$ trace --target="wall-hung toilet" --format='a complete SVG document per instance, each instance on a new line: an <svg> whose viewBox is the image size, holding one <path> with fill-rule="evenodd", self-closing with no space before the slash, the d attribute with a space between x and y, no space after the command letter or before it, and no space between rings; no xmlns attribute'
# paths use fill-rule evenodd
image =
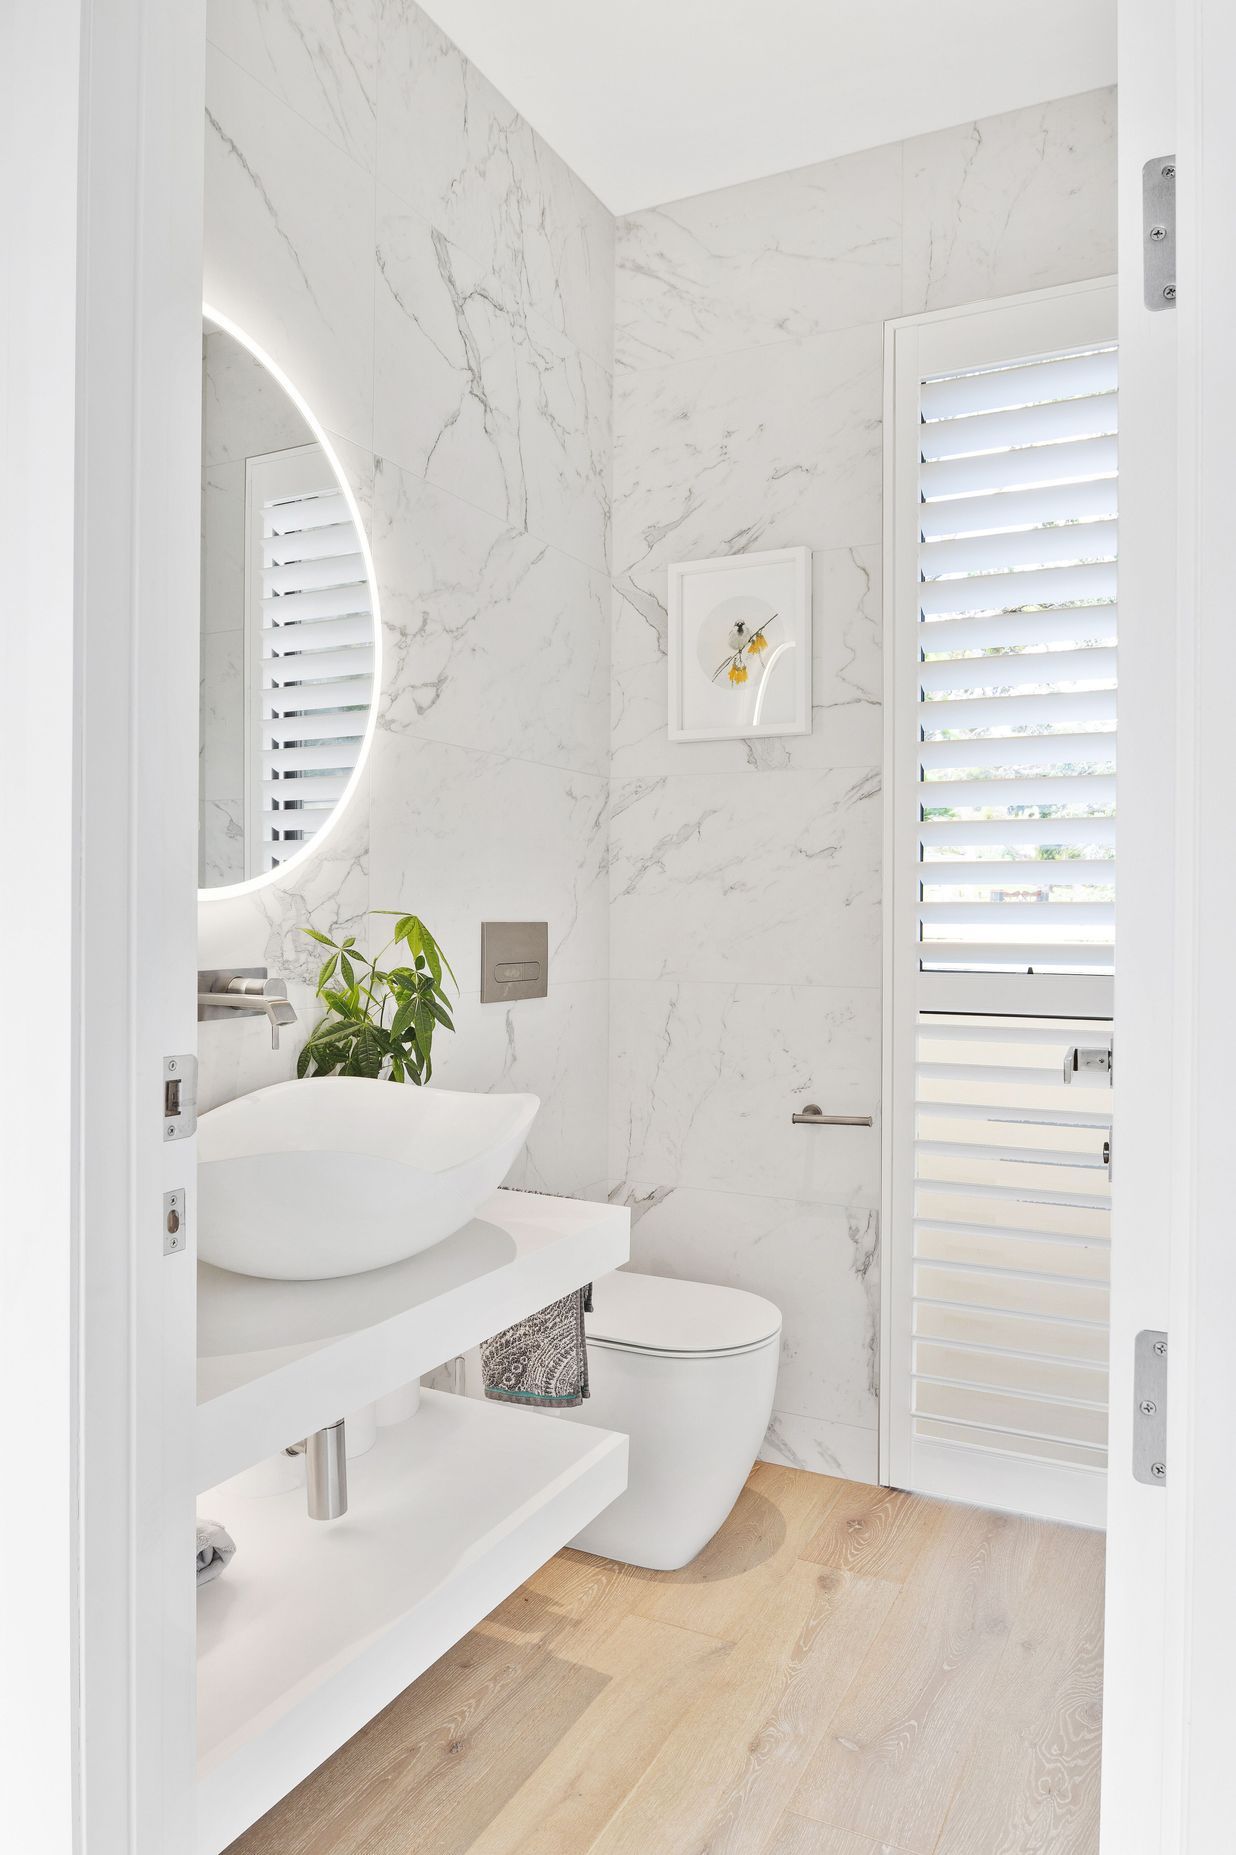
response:
<svg viewBox="0 0 1236 1855"><path fill-rule="evenodd" d="M677 1569L692 1560L726 1519L743 1487L762 1442L772 1408L778 1365L781 1313L772 1303L748 1292L718 1286L618 1271L594 1284L594 1311L587 1316L590 1397L580 1408L563 1414L591 1425L625 1432L630 1436L629 1488L574 1539L572 1545L592 1553L657 1570Z"/></svg>

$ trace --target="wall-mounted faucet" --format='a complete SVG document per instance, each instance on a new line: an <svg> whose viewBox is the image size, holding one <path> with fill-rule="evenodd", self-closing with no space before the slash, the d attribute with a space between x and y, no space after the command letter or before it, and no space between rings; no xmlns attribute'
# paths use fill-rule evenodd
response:
<svg viewBox="0 0 1236 1855"><path fill-rule="evenodd" d="M237 1013L250 1016L265 1015L270 1024L272 1049L279 1049L279 1028L297 1022L295 1010L287 999L286 983L282 979L269 977L266 968L258 969L230 969L201 971L198 975L198 1021L202 1022Z"/></svg>

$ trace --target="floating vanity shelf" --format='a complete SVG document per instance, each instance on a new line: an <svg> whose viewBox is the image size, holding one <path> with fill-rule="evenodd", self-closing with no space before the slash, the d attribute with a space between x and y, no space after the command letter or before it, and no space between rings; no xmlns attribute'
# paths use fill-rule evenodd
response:
<svg viewBox="0 0 1236 1855"><path fill-rule="evenodd" d="M307 1519L303 1488L279 1495L244 1496L231 1487L210 1490L201 1509L224 1523L239 1544L236 1558L223 1576L198 1594L199 1855L216 1855L449 1648L622 1491L626 1483L626 1437L546 1415L439 1393L424 1393L420 1410L404 1424L380 1431L375 1448L349 1463L349 1511L326 1525ZM603 1217L611 1248L622 1248L618 1225Z"/></svg>
<svg viewBox="0 0 1236 1855"><path fill-rule="evenodd" d="M237 1275L200 1264L198 1291L198 1394L196 1487L210 1489L287 1445L386 1394L564 1294L620 1265L629 1257L630 1217L627 1208L500 1190L471 1223L443 1242L399 1264L358 1275L311 1282L282 1282Z"/></svg>

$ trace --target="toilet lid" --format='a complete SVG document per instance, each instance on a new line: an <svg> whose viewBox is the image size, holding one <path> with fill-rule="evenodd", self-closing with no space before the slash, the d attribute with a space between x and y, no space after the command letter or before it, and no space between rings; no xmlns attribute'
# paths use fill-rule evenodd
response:
<svg viewBox="0 0 1236 1855"><path fill-rule="evenodd" d="M620 1269L594 1283L592 1312L585 1317L589 1341L651 1353L700 1355L744 1351L776 1339L782 1324L781 1312L770 1302L752 1293L727 1287L633 1273Z"/></svg>

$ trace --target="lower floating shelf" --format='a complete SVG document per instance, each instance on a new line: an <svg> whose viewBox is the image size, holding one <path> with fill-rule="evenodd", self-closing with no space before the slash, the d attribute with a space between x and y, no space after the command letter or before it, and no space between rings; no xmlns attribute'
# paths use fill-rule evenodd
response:
<svg viewBox="0 0 1236 1855"><path fill-rule="evenodd" d="M198 1855L215 1855L360 1728L623 1491L626 1484L627 1437L507 1406L426 1391L417 1414L398 1427L380 1430L375 1448L348 1463L349 1513L335 1522L309 1520L303 1491L248 1497L226 1483L200 1497L201 1512L224 1523L238 1544L236 1558L222 1577L198 1592Z"/></svg>

